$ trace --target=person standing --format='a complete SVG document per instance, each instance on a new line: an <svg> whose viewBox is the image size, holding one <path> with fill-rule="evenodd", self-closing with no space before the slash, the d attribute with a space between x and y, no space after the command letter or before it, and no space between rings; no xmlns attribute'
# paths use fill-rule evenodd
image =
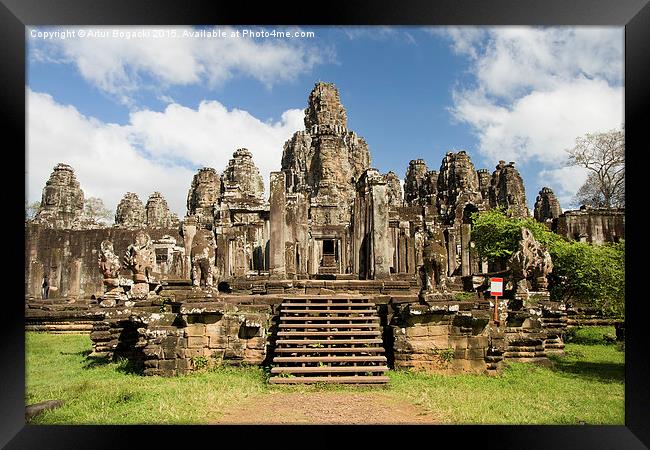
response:
<svg viewBox="0 0 650 450"><path fill-rule="evenodd" d="M43 279L42 288L42 299L47 299L49 295L49 280L47 275L45 275Z"/></svg>

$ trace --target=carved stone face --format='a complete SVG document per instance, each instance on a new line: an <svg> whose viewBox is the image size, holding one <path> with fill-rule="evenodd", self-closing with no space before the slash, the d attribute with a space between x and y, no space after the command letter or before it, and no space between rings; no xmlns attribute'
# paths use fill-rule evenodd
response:
<svg viewBox="0 0 650 450"><path fill-rule="evenodd" d="M197 188L196 192L197 194L197 202L199 206L204 207L208 207L213 205L216 201L216 188L212 183L206 182L200 184Z"/></svg>

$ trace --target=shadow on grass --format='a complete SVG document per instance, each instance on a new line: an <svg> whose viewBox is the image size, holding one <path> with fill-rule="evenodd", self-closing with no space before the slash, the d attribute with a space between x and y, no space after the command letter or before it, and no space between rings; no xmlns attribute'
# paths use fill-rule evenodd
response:
<svg viewBox="0 0 650 450"><path fill-rule="evenodd" d="M107 357L101 357L89 356L90 352L87 352L87 354L84 365L81 367L84 369L94 369L94 368L106 366L112 363L117 363L115 370L120 373L127 374L132 374L143 375L144 369L144 363L137 361L132 361L125 358L120 358L116 361L112 360Z"/></svg>
<svg viewBox="0 0 650 450"><path fill-rule="evenodd" d="M62 352L64 351L58 352L62 355L78 355L84 357L86 357L92 353L92 350L82 350L84 351L72 352Z"/></svg>
<svg viewBox="0 0 650 450"><path fill-rule="evenodd" d="M581 378L595 381L608 382L624 382L624 363L605 363L582 361L569 361L564 358L551 356L554 366L554 371L575 375Z"/></svg>

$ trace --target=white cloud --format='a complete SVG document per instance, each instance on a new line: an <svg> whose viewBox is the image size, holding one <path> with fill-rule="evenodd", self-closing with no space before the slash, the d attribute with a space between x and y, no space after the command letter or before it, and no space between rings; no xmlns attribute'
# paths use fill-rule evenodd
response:
<svg viewBox="0 0 650 450"><path fill-rule="evenodd" d="M610 27L550 28L513 27L481 28L457 27L431 30L431 34L448 38L454 52L467 58L472 82L468 85L457 85L453 92L453 106L450 110L455 120L469 124L478 139L478 151L488 163L501 159L512 160L522 164L536 162L540 164L540 184L544 182L544 176L551 178L562 191L558 195L565 205L575 193L584 179L575 170L562 167L566 161L565 150L573 146L577 137L589 132L606 131L623 126L624 117L623 64L623 29ZM571 180L561 181L563 176L572 176Z"/></svg>
<svg viewBox="0 0 650 450"><path fill-rule="evenodd" d="M505 106L501 106L474 92L455 93L454 97L455 103L453 113L455 118L471 124L478 135L481 154L492 162L502 159L524 162L535 160L548 164L563 164L567 156L565 150L573 146L575 138L588 132L605 131L622 126L623 110L623 91L621 87L614 87L601 80L589 80L581 77L576 79L559 84L552 90L535 90Z"/></svg>
<svg viewBox="0 0 650 450"><path fill-rule="evenodd" d="M265 181L267 195L269 171L279 170L283 144L296 131L303 128L302 110L286 110L278 122L263 122L242 110L228 110L217 101L203 101L196 110L172 103L162 112L144 110L132 113L128 125L110 124L82 115L72 106L59 104L48 94L35 92L27 89L28 121L26 176L28 202L40 200L43 188L54 166L61 161L73 167L86 197L100 197L113 211L126 191L136 192L144 203L152 191L160 191L167 200L171 209L181 217L185 215L187 194L194 172L190 167L209 166L222 172L235 149L245 147L249 149Z"/></svg>
<svg viewBox="0 0 650 450"><path fill-rule="evenodd" d="M545 186L552 188L560 203L561 207L565 210L576 208L581 205L573 205L575 194L581 186L586 181L588 174L587 169L575 166L569 167L561 167L553 169L543 170L539 173L540 188Z"/></svg>
<svg viewBox="0 0 650 450"><path fill-rule="evenodd" d="M320 48L304 39L230 37L230 32L243 29L228 27L208 28L209 31L220 30L225 34L225 38L203 37L191 37L190 33L196 33L200 30L190 27L98 27L94 28L76 28L86 31L86 37L48 40L32 36L29 42L30 56L37 61L73 63L86 80L103 91L114 95L125 104L133 104L133 96L146 85L155 85L159 90L171 85L185 85L205 83L212 87L219 86L235 75L249 76L270 87L279 82L289 81L301 74L309 71L316 65L332 59L332 49ZM141 30L147 31L151 34L127 39L123 33L134 33ZM142 83L142 77L151 77L156 83ZM95 32L99 37L88 37L88 30ZM296 28L284 27L281 31L296 31ZM156 30L162 30L160 37L153 37Z"/></svg>

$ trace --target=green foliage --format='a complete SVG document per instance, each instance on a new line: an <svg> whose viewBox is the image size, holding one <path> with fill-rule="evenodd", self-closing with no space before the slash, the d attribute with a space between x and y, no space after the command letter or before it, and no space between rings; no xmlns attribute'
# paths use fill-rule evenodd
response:
<svg viewBox="0 0 650 450"><path fill-rule="evenodd" d="M472 239L479 254L493 260L506 260L517 250L522 228L528 228L539 242L548 247L563 239L558 235L549 231L547 227L531 218L522 219L509 216L507 211L500 209L494 209L483 212L472 214Z"/></svg>
<svg viewBox="0 0 650 450"><path fill-rule="evenodd" d="M575 300L587 303L598 308L606 315L624 316L624 290L625 284L624 261L625 251L623 242L598 246L567 240L552 232L544 225L531 218L522 219L508 216L503 210L495 209L480 213L475 213L472 217L473 222L472 239L480 255L495 261L505 261L517 250L522 228L528 228L537 240L549 250L554 267L551 279L550 291L553 298L565 300Z"/></svg>
<svg viewBox="0 0 650 450"><path fill-rule="evenodd" d="M412 401L429 413L440 415L440 423L469 424L623 424L625 415L624 400L624 354L613 345L582 345L566 343L566 356L552 356L555 368L542 367L529 363L511 362L499 376L486 376L482 374L462 374L456 375L432 374L416 371L392 370L388 372L390 391Z"/></svg>
<svg viewBox="0 0 650 450"><path fill-rule="evenodd" d="M196 356L191 358L192 364L195 369L200 370L205 369L208 365L208 358L204 356Z"/></svg>
<svg viewBox="0 0 650 450"><path fill-rule="evenodd" d="M453 348L449 347L450 348L442 348L434 347L433 352L436 356L437 355L440 360L446 365L448 364L453 360L455 352Z"/></svg>
<svg viewBox="0 0 650 450"><path fill-rule="evenodd" d="M476 298L476 294L473 292L459 292L454 295L454 299L458 301L467 301L472 300Z"/></svg>
<svg viewBox="0 0 650 450"><path fill-rule="evenodd" d="M611 345L610 337L615 335L615 328L612 326L587 326L585 327L569 327L566 331L564 339L566 343L585 345Z"/></svg>
<svg viewBox="0 0 650 450"><path fill-rule="evenodd" d="M580 242L568 242L564 241L551 247L550 251L554 266L553 273L553 282L550 287L551 295L555 298L561 298L567 300L576 300L587 303L598 308L606 315L621 317L624 315L625 281L625 268L624 261L625 255L624 242L596 246Z"/></svg>

